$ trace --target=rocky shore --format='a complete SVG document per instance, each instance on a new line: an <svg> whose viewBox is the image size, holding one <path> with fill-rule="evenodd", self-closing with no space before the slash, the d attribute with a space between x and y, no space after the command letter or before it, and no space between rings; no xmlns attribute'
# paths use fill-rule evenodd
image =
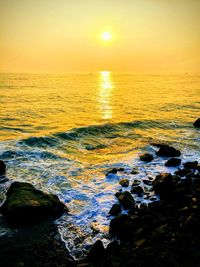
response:
<svg viewBox="0 0 200 267"><path fill-rule="evenodd" d="M116 201L109 213L110 219L110 234L111 242L105 249L101 240L97 241L91 248L86 258L80 261L73 261L63 243L53 220L69 210L62 204L56 196L44 193L29 184L16 182L12 183L6 194L7 198L1 206L1 224L19 229L11 237L0 238L0 266L19 266L47 266L74 266L81 267L92 266L113 267L118 266L127 267L131 266L143 267L147 266L192 267L200 266L200 164L196 161L181 162L181 152L175 148L166 144L152 144L157 150L155 154L142 154L139 159L147 164L157 157L165 158L165 167L175 167L177 171L159 174L151 180L147 176L146 183L159 199L149 204L136 205L135 196L144 196L144 189L136 179L131 186L131 191L127 190L130 183L129 178L124 178L119 181L122 189L115 193ZM126 172L124 168L118 168L108 171L107 175ZM0 174L3 178L6 168L5 163L0 161ZM194 123L194 127L200 128L200 119ZM134 170L130 174L134 174Z"/></svg>
<svg viewBox="0 0 200 267"><path fill-rule="evenodd" d="M134 195L143 194L143 188L137 183L133 182L131 192L127 191L116 192L116 196L118 203L114 204L110 211L111 218L110 227L110 233L114 241L110 243L105 250L100 240L96 242L90 252L88 258L93 264L93 266L171 266L200 266L200 231L200 166L196 160L190 162L186 162L173 173L161 173L155 177L153 181L148 181L155 193L159 196L160 200L147 205L143 204L139 206L135 205ZM180 166L181 162L180 158L173 158L181 156L181 152L174 148L163 144L151 144L159 148L155 156L166 157L166 166ZM150 155L145 154L139 158L149 163ZM127 182L120 185L126 186ZM151 157L153 161L153 155Z"/></svg>

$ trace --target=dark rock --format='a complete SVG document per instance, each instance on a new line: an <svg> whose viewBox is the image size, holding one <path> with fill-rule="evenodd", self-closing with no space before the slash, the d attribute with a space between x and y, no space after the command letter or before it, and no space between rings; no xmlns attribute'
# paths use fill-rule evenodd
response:
<svg viewBox="0 0 200 267"><path fill-rule="evenodd" d="M114 204L110 210L109 213L112 217L113 216L117 215L121 212L121 208L119 204Z"/></svg>
<svg viewBox="0 0 200 267"><path fill-rule="evenodd" d="M190 193L191 193L191 185L189 181L185 180L184 180L179 183L175 185L174 192L174 197L179 201L184 201L184 196Z"/></svg>
<svg viewBox="0 0 200 267"><path fill-rule="evenodd" d="M173 147L169 146L165 145L167 146L162 146L156 153L157 156L166 157L179 157L181 154L181 152Z"/></svg>
<svg viewBox="0 0 200 267"><path fill-rule="evenodd" d="M118 169L114 168L110 170L106 173L106 177L107 176L111 174L117 174Z"/></svg>
<svg viewBox="0 0 200 267"><path fill-rule="evenodd" d="M173 184L172 175L169 173L161 173L160 175L156 176L156 177L153 182L153 188L156 194L163 195L167 195L169 193L174 189Z"/></svg>
<svg viewBox="0 0 200 267"><path fill-rule="evenodd" d="M119 250L119 245L117 240L113 240L115 241L110 242L107 247L106 250L108 254L113 253L111 252L115 252Z"/></svg>
<svg viewBox="0 0 200 267"><path fill-rule="evenodd" d="M117 171L122 172L126 171L125 170L125 168L121 167L117 169Z"/></svg>
<svg viewBox="0 0 200 267"><path fill-rule="evenodd" d="M149 154L150 153L146 153L140 156L140 160L146 162L150 162L154 159L153 155Z"/></svg>
<svg viewBox="0 0 200 267"><path fill-rule="evenodd" d="M199 128L200 128L200 118L196 120L193 124L194 127Z"/></svg>
<svg viewBox="0 0 200 267"><path fill-rule="evenodd" d="M139 174L139 171L134 168L133 168L130 174L137 175L135 174Z"/></svg>
<svg viewBox="0 0 200 267"><path fill-rule="evenodd" d="M180 169L176 171L175 174L179 176L183 177L189 174L190 173L192 172L188 169Z"/></svg>
<svg viewBox="0 0 200 267"><path fill-rule="evenodd" d="M143 183L146 185L150 185L148 186L152 185L152 181L151 181L147 179L143 179Z"/></svg>
<svg viewBox="0 0 200 267"><path fill-rule="evenodd" d="M181 163L181 159L177 158L170 158L165 164L166 167L175 167L180 165Z"/></svg>
<svg viewBox="0 0 200 267"><path fill-rule="evenodd" d="M133 227L132 222L133 222L131 216L126 214L121 214L111 220L110 225L110 233L111 231L112 235L121 236L125 233L130 234L129 230Z"/></svg>
<svg viewBox="0 0 200 267"><path fill-rule="evenodd" d="M125 191L119 195L118 199L121 205L126 209L131 209L135 207L135 202L133 197L130 192L126 191Z"/></svg>
<svg viewBox="0 0 200 267"><path fill-rule="evenodd" d="M94 263L99 262L100 258L102 260L104 258L106 251L101 240L97 240L93 245L90 250L88 254L88 258L90 262Z"/></svg>
<svg viewBox="0 0 200 267"><path fill-rule="evenodd" d="M138 180L134 180L132 184L132 187L135 186L139 185L141 182Z"/></svg>
<svg viewBox="0 0 200 267"><path fill-rule="evenodd" d="M155 267L166 266L200 266L200 255L199 251L200 243L200 174L195 166L194 170L185 169L177 171L175 176L168 173L161 174L156 177L153 182L153 187L156 193L160 195L160 198L153 196L155 201L147 205L136 203L135 209L129 209L128 214L120 214L110 221L110 233L115 239L119 240L119 244L116 243L116 246L110 248L106 255L106 259L103 264L99 263L102 267L113 266L140 266L142 267L151 265ZM185 176L185 179L181 179L181 176ZM135 188L138 184L133 186Z"/></svg>
<svg viewBox="0 0 200 267"><path fill-rule="evenodd" d="M19 266L24 267L61 267L67 266L68 267L77 267L76 263L70 255L63 241L62 241L56 224L50 220L45 220L36 225L28 226L20 228L14 231L12 229L12 234L7 235L6 238L0 237L0 245L1 249L0 256L0 267L15 267Z"/></svg>
<svg viewBox="0 0 200 267"><path fill-rule="evenodd" d="M198 165L198 161L195 161L191 162L187 162L183 164L186 170L187 169L195 169Z"/></svg>
<svg viewBox="0 0 200 267"><path fill-rule="evenodd" d="M147 205L143 203L142 203L137 210L137 212L139 215L143 215L147 213Z"/></svg>
<svg viewBox="0 0 200 267"><path fill-rule="evenodd" d="M180 176L176 175L172 175L172 180L175 184L181 180Z"/></svg>
<svg viewBox="0 0 200 267"><path fill-rule="evenodd" d="M154 230L153 233L152 238L154 239L158 239L164 236L166 236L166 235L168 232L168 225L166 224L162 224L164 225L161 225Z"/></svg>
<svg viewBox="0 0 200 267"><path fill-rule="evenodd" d="M0 160L0 175L1 175L5 174L6 168L6 163L5 165L4 161Z"/></svg>
<svg viewBox="0 0 200 267"><path fill-rule="evenodd" d="M131 189L131 191L132 193L140 195L143 194L143 188L140 186L133 186Z"/></svg>
<svg viewBox="0 0 200 267"><path fill-rule="evenodd" d="M125 178L122 178L119 182L119 184L123 187L128 187L129 185L129 180Z"/></svg>
<svg viewBox="0 0 200 267"><path fill-rule="evenodd" d="M1 208L1 213L5 216L9 223L15 226L20 226L33 224L38 222L49 217L57 218L61 216L67 209L65 205L59 201L59 199L56 195L43 193L43 192L34 188L31 184L27 183L17 182L13 182L8 190L6 194L7 197Z"/></svg>

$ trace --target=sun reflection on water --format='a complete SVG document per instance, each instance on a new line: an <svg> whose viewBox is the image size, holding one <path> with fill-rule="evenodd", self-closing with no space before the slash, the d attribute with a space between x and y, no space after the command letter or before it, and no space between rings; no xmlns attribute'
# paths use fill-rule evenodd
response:
<svg viewBox="0 0 200 267"><path fill-rule="evenodd" d="M105 119L107 120L112 118L113 116L111 101L113 91L114 87L113 81L112 79L112 75L110 71L101 71L100 73L99 92L98 99L100 107L102 120L103 119Z"/></svg>

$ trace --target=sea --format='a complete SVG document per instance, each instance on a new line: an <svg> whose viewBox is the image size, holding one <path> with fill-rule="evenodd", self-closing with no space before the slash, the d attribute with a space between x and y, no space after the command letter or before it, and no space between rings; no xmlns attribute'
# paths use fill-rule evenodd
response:
<svg viewBox="0 0 200 267"><path fill-rule="evenodd" d="M0 73L0 159L4 160L7 166L6 176L0 179L0 200L3 201L5 192L11 181L25 181L46 192L55 194L69 207L69 212L56 221L60 234L67 248L75 259L81 258L86 254L89 247L99 238L103 241L105 246L110 242L109 229L110 217L108 213L113 204L117 202L115 194L120 189L119 180L127 177L130 181L129 191L132 181L137 179L148 193L142 197L134 196L137 204L148 203L157 199L150 188L142 183L147 177L152 179L161 172L174 172L175 168L164 167L165 159L156 157L151 163L140 162L139 156L145 152L155 154L156 148L151 143L165 143L181 150L181 156L182 162L190 160L200 160L200 130L193 127L193 122L200 117L200 76L187 74L181 75L151 75L121 74L108 71L79 74L46 74ZM0 226L0 236L12 235L12 230L5 227ZM124 172L106 175L112 168L124 168Z"/></svg>

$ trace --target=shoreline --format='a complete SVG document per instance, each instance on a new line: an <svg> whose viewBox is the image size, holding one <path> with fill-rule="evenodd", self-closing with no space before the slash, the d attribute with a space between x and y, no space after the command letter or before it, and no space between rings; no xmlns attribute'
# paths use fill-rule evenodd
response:
<svg viewBox="0 0 200 267"><path fill-rule="evenodd" d="M131 192L126 190L129 180L124 178L119 181L122 189L115 194L117 202L113 206L110 211L111 220L110 225L110 236L116 240L110 243L105 250L100 239L92 246L86 258L78 261L74 261L67 250L61 238L56 225L51 221L48 220L32 226L17 230L15 234L7 238L0 238L0 247L1 251L0 262L5 266L11 267L54 266L60 267L65 266L106 266L183 266L187 267L200 265L200 253L197 251L200 246L200 238L198 231L200 224L200 165L195 161L182 163L179 159L181 152L174 148L164 144L151 144L157 147L156 157L165 157L167 166L178 168L174 173L161 173L155 177L152 181L147 179L146 183L148 184L160 199L147 205L143 203L139 206L135 204L134 195L144 195L143 188L136 182L131 185ZM147 163L152 161L155 155L145 154L140 156L140 160ZM123 168L109 170L106 176L118 173L116 172L124 172ZM0 217L1 224L6 225L4 218Z"/></svg>

